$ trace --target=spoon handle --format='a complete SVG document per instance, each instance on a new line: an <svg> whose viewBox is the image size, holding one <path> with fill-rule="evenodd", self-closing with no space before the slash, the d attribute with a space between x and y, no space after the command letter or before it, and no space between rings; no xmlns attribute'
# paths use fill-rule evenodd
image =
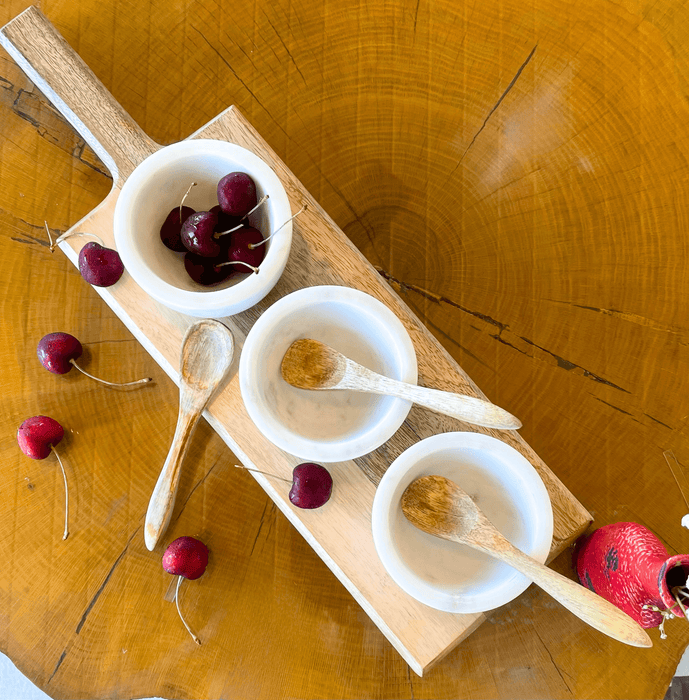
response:
<svg viewBox="0 0 689 700"><path fill-rule="evenodd" d="M576 582L541 564L515 547L500 534L499 539L494 539L490 547L470 543L476 548L500 559L525 575L559 602L567 609L589 625L612 638L632 646L641 647L652 647L652 642L647 632L633 619L610 602ZM468 540L461 540L469 544Z"/></svg>
<svg viewBox="0 0 689 700"><path fill-rule="evenodd" d="M522 424L517 418L505 410L487 401L473 397L419 386L391 379L383 376L348 360L344 376L338 388L347 388L352 390L393 396L413 402L424 407L469 423L491 428L504 429L519 429Z"/></svg>
<svg viewBox="0 0 689 700"><path fill-rule="evenodd" d="M150 499L145 519L144 538L147 549L153 551L166 530L170 520L174 506L181 470L181 466L190 443L193 432L201 415L201 410L185 410L181 407L172 444Z"/></svg>

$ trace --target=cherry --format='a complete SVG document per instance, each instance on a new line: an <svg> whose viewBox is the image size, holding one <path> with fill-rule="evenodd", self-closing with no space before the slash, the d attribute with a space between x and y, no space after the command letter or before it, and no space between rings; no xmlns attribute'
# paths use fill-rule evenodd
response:
<svg viewBox="0 0 689 700"><path fill-rule="evenodd" d="M50 243L50 252L54 252L56 246L61 242L73 236L90 236L97 239L98 243L90 242L83 246L78 255L78 266L82 277L90 284L101 287L109 287L116 283L121 277L124 271L124 267L119 254L115 250L105 247L100 237L94 234L83 232L72 232L63 234L57 238L54 244L47 222L44 222Z"/></svg>
<svg viewBox="0 0 689 700"><path fill-rule="evenodd" d="M219 182L217 188L217 196L220 207L226 213L233 216L242 217L246 215L257 203L256 185L253 180L248 174L241 172L232 172L223 177Z"/></svg>
<svg viewBox="0 0 689 700"><path fill-rule="evenodd" d="M218 214L218 221L215 227L215 233L219 233L224 232L235 227L239 224L240 220L238 217L232 216L222 211L220 205L214 205L209 211Z"/></svg>
<svg viewBox="0 0 689 700"><path fill-rule="evenodd" d="M188 217L195 213L195 210L187 206L179 206L171 210L160 229L160 237L165 246L176 252L185 252L186 250L181 237L181 227Z"/></svg>
<svg viewBox="0 0 689 700"><path fill-rule="evenodd" d="M89 284L100 287L108 287L114 285L121 277L124 271L124 267L119 254L114 250L94 242L89 242L79 251L78 264L81 275Z"/></svg>
<svg viewBox="0 0 689 700"><path fill-rule="evenodd" d="M74 365L72 361L78 359L82 355L83 349L81 344L78 339L67 333L57 332L45 335L38 343L37 352L39 360L44 367L49 371L55 374L65 374L69 372Z"/></svg>
<svg viewBox="0 0 689 700"><path fill-rule="evenodd" d="M22 451L29 457L36 460L42 460L50 455L52 447L60 442L64 435L64 429L56 420L47 416L35 416L25 420L20 426L17 433L17 440Z"/></svg>
<svg viewBox="0 0 689 700"><path fill-rule="evenodd" d="M185 627L196 643L200 645L201 641L192 632L182 615L179 605L179 589L183 578L190 580L198 579L205 571L208 563L208 550L205 544L199 540L189 536L181 536L168 545L162 559L162 564L165 571L179 577L177 583L175 594L175 601L178 613Z"/></svg>
<svg viewBox="0 0 689 700"><path fill-rule="evenodd" d="M293 471L293 485L289 493L289 499L295 506L305 509L312 509L320 507L328 501L332 493L333 480L328 470L318 464L310 463L304 463L297 466Z"/></svg>
<svg viewBox="0 0 689 700"><path fill-rule="evenodd" d="M41 460L47 458L52 451L58 460L63 476L65 491L65 522L63 540L69 536L68 525L68 512L69 506L66 474L61 460L54 448L62 439L64 435L64 430L57 420L46 416L39 415L26 419L19 427L17 433L17 441L23 453L32 459Z"/></svg>
<svg viewBox="0 0 689 700"><path fill-rule="evenodd" d="M219 262L220 258L208 258L187 252L184 259L185 268L190 277L196 282L205 286L214 286L228 279L232 274L236 274L238 270L234 270L229 266L223 265L219 266Z"/></svg>
<svg viewBox="0 0 689 700"><path fill-rule="evenodd" d="M205 257L215 258L221 253L221 247L214 235L214 230L217 224L218 218L216 212L206 211L201 211L193 214L183 223L181 230L181 238L184 245L189 252Z"/></svg>
<svg viewBox="0 0 689 700"><path fill-rule="evenodd" d="M180 205L170 211L160 230L160 236L163 243L170 249L176 252L185 252L185 247L181 239L181 227L188 217L196 211L190 207L183 206L185 201L191 190L198 183L192 182L181 200Z"/></svg>
<svg viewBox="0 0 689 700"><path fill-rule="evenodd" d="M289 494L289 498L293 505L303 509L314 509L322 506L329 500L332 492L333 480L328 470L322 466L314 463L303 463L294 468L291 482L287 479L262 471L245 467L241 465L235 465L235 467L255 472L284 481L292 485Z"/></svg>
<svg viewBox="0 0 689 700"><path fill-rule="evenodd" d="M128 386L147 383L152 381L151 377L124 383L110 382L91 375L79 366L75 361L82 355L83 349L78 339L68 333L56 332L45 335L38 343L37 352L40 363L49 371L56 374L66 374L74 367L90 378L109 386Z"/></svg>
<svg viewBox="0 0 689 700"><path fill-rule="evenodd" d="M228 261L241 262L251 266L257 268L263 260L265 256L265 248L258 243L263 242L263 237L260 231L252 227L246 226L232 233L230 245L228 252Z"/></svg>

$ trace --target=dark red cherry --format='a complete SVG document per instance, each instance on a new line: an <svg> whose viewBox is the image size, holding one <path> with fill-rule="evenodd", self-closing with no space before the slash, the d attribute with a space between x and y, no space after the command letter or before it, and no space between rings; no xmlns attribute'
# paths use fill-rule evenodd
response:
<svg viewBox="0 0 689 700"><path fill-rule="evenodd" d="M215 227L215 232L219 233L227 231L239 225L240 221L239 217L229 215L222 211L219 205L214 205L209 211L216 213L218 216L218 221Z"/></svg>
<svg viewBox="0 0 689 700"><path fill-rule="evenodd" d="M226 266L218 267L218 263L224 260L221 258L208 258L200 256L187 252L184 259L185 268L191 279L200 284L206 286L214 286L224 281L234 274L237 274L239 266Z"/></svg>
<svg viewBox="0 0 689 700"><path fill-rule="evenodd" d="M290 501L296 506L303 509L313 509L324 505L330 498L333 484L333 480L328 470L320 465L313 463L303 463L293 469L293 484L289 494Z"/></svg>
<svg viewBox="0 0 689 700"><path fill-rule="evenodd" d="M221 251L221 246L214 236L214 231L218 218L216 212L204 211L200 211L195 213L188 217L182 226L181 231L181 239L186 249L190 252L200 256L213 258L219 255Z"/></svg>
<svg viewBox="0 0 689 700"><path fill-rule="evenodd" d="M195 213L195 210L187 206L181 206L181 218L180 215L180 207L178 206L171 210L160 229L160 237L165 246L176 252L185 252L186 250L181 238L181 229L183 224L189 216Z"/></svg>
<svg viewBox="0 0 689 700"><path fill-rule="evenodd" d="M250 227L244 227L230 234L231 240L228 252L228 260L246 263L254 267L258 267L265 257L265 245L259 245L253 249L248 246L259 243L264 240L261 232L254 228ZM241 266L235 266L241 270Z"/></svg>
<svg viewBox="0 0 689 700"><path fill-rule="evenodd" d="M73 366L70 360L76 360L82 355L83 349L79 340L70 334L62 332L55 332L46 335L39 341L37 349L38 358L43 366L49 371L56 374L65 374L71 370Z"/></svg>
<svg viewBox="0 0 689 700"><path fill-rule="evenodd" d="M123 263L117 251L103 246L95 242L90 242L82 247L78 257L78 267L83 278L92 285L102 287L108 287L115 284L121 277L124 271Z"/></svg>
<svg viewBox="0 0 689 700"><path fill-rule="evenodd" d="M217 188L217 194L219 205L224 212L232 216L242 217L248 213L257 203L257 196L255 183L251 177L245 173L241 172L232 172L222 178L219 182Z"/></svg>

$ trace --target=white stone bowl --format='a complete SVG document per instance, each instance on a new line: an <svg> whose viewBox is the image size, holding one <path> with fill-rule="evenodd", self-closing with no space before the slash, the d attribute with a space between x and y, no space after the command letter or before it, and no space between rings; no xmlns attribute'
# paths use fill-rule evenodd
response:
<svg viewBox="0 0 689 700"><path fill-rule="evenodd" d="M400 455L386 471L375 494L372 512L372 532L377 553L389 575L406 593L423 603L438 610L457 613L477 613L493 609L511 601L525 590L531 581L511 567L465 545L447 541L420 531L407 520L401 509L401 497L408 484L423 475L440 475L451 479L470 495L487 517L513 545L543 563L549 553L553 535L553 516L549 495L538 473L528 460L512 447L493 437L474 432L453 432L433 436L417 443Z"/></svg>
<svg viewBox="0 0 689 700"><path fill-rule="evenodd" d="M270 198L249 217L250 225L259 229L265 237L287 221L292 214L286 192L275 172L259 157L236 144L210 139L192 139L165 147L147 158L136 168L124 184L115 207L114 220L115 244L127 271L141 288L158 302L176 311L195 317L225 317L246 310L262 299L274 286L284 270L291 249L292 223L288 223L266 244L266 254L258 273L236 276L215 287L206 287L193 281L185 271L183 262L184 254L171 251L160 240L160 228L171 209L178 205L192 181L197 183L184 203L198 211L207 210L217 204L217 183L225 175L234 171L246 172L255 180L259 200L266 192Z"/></svg>
<svg viewBox="0 0 689 700"><path fill-rule="evenodd" d="M286 349L297 339L312 338L327 344L359 363L389 377L412 383L417 382L417 363L413 344L403 324L389 308L371 296L358 290L339 286L318 286L298 290L277 301L255 323L244 342L239 365L239 378L242 397L250 417L265 436L283 450L306 461L323 462L338 462L362 456L376 449L389 439L405 420L411 406L410 402L395 398L341 390L313 391L294 388L282 379L280 368Z"/></svg>

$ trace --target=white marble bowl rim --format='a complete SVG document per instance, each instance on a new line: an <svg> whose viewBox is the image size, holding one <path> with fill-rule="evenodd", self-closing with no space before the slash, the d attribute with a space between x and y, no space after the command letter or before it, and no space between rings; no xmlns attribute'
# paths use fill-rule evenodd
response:
<svg viewBox="0 0 689 700"><path fill-rule="evenodd" d="M147 190L160 172L174 165L180 167L180 192L184 191L192 179L184 166L185 162L206 156L216 161L220 158L226 166L226 172L239 171L248 173L255 181L260 192L267 192L270 196L265 205L271 230L288 221L292 214L286 192L276 173L258 156L237 144L211 139L192 139L163 147L136 167L123 186L115 206L114 227L116 247L127 271L138 285L155 300L176 311L196 317L219 317L232 315L249 308L262 299L274 286L284 270L290 253L292 238L292 221L288 222L267 244L266 256L261 264L259 274L251 274L231 286L194 290L180 288L162 279L152 268L142 250L141 235L158 235L157 231L142 231L138 223L138 208L145 206L156 206L154 202L141 201L140 193ZM167 214L167 210L161 213L161 224ZM170 251L164 250L161 242L161 254L167 255ZM173 264L184 264L175 259ZM201 173L193 177L203 177Z"/></svg>
<svg viewBox="0 0 689 700"><path fill-rule="evenodd" d="M391 397L374 397L383 401L386 409L382 419L366 425L360 432L346 439L322 441L310 439L288 428L266 408L260 385L266 369L260 366L261 349L269 346L275 339L284 320L296 312L305 313L315 304L331 304L333 311L332 319L336 322L338 313L360 314L375 318L382 334L375 338L365 338L372 344L389 342L385 352L395 358L396 379L415 384L417 380L417 360L413 344L407 330L397 316L381 301L360 290L343 286L326 285L303 288L287 295L276 302L258 319L248 334L242 350L239 366L240 389L245 406L250 417L267 439L285 451L304 460L328 463L340 462L360 457L380 447L400 428L411 407L411 402Z"/></svg>
<svg viewBox="0 0 689 700"><path fill-rule="evenodd" d="M511 446L492 436L471 432L449 432L425 438L405 451L390 465L377 488L372 509L372 529L375 548L384 567L393 580L407 593L418 601L438 610L455 613L478 613L494 609L511 601L523 592L532 582L512 568L509 575L490 578L488 585L472 590L469 594L457 595L441 587L436 587L407 564L399 555L391 524L396 510L401 508L400 500L403 492L413 480L430 472L423 465L423 460L431 455L453 449L467 449L486 453L482 465L500 478L505 488L503 496L511 499L511 493L518 489L523 505L519 514L525 519L531 543L523 551L543 564L550 551L553 533L553 514L549 494L538 472L524 456Z"/></svg>

